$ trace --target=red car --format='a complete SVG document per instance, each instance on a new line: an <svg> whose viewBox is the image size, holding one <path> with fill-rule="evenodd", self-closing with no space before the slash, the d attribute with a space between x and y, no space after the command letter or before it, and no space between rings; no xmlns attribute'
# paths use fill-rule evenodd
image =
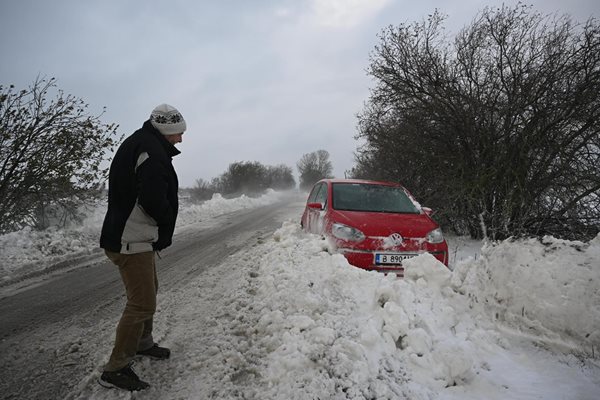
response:
<svg viewBox="0 0 600 400"><path fill-rule="evenodd" d="M323 179L315 184L310 193L301 221L302 228L309 232L324 235L330 239L340 253L344 254L350 264L364 269L382 272L392 272L402 276L403 272L402 261L425 252L430 253L447 267L448 263L448 247L438 224L430 217L431 209L419 205L405 188L398 183L345 179Z"/></svg>

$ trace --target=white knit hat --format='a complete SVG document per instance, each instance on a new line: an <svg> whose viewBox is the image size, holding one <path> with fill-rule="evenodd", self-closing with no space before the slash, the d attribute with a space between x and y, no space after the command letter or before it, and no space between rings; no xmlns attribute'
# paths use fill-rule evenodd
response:
<svg viewBox="0 0 600 400"><path fill-rule="evenodd" d="M162 135L170 135L182 133L186 130L186 123L180 112L175 108L167 104L161 104L152 111L150 118L152 124Z"/></svg>

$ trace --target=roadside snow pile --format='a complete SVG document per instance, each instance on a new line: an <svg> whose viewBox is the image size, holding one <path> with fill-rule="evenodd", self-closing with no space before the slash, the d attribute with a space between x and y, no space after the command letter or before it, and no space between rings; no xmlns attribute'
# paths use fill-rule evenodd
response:
<svg viewBox="0 0 600 400"><path fill-rule="evenodd" d="M536 259L531 256L537 247L534 241L488 248L485 259L463 263L458 274L465 278L464 288L451 272L431 256L425 254L407 261L404 279L364 271L350 266L342 255L331 255L326 252L327 244L301 232L295 222L290 221L274 234L275 243L262 259L259 272L261 282L252 306L261 314L250 341L265 352L263 368L257 372L266 388L261 391L263 398L292 399L319 398L342 399L375 398L379 399L482 398L530 398L524 395L540 380L528 367L521 366L519 346L509 344L497 329L493 316L474 307L477 299L512 285L517 299L524 300L528 292L531 310L541 322L557 330L556 336L567 335L567 323L576 329L585 327L587 332L598 332L599 319L596 314L584 314L583 308L599 305L597 287L589 281L584 284L579 280L597 279L598 259L598 239L586 246L580 258L567 249L574 244L554 240ZM481 265L496 266L509 262L516 266L513 274L520 274L520 265L528 265L532 276L523 277L520 287L505 279L489 279L488 285L478 286L478 281L468 277L488 274ZM571 363L579 365L578 359L565 355L561 361L540 361L539 369L555 370ZM550 325L550 321L558 320L570 312L577 312L562 325ZM536 391L556 382L556 377L549 376ZM557 266L568 261L571 266L570 271L561 271ZM554 266L546 279L539 278L548 268ZM502 381L511 378L522 382L511 382L510 387ZM507 306L506 315L513 312L512 306ZM543 357L535 354L530 362ZM578 290L568 289L578 285L583 287ZM498 371L501 365L510 371ZM535 284L533 276L544 285ZM566 277L573 279L575 283L566 282ZM585 387L581 398L588 396ZM567 382L573 378L564 373ZM512 304L507 297L503 302Z"/></svg>
<svg viewBox="0 0 600 400"><path fill-rule="evenodd" d="M90 254L98 247L99 234L106 208L104 202L99 202L95 205L85 206L79 212L85 216L79 224L70 223L64 229L53 226L40 231L27 227L19 231L0 235L0 283L26 274L44 269L63 261Z"/></svg>
<svg viewBox="0 0 600 400"><path fill-rule="evenodd" d="M274 234L279 245L265 255L260 273L264 280L259 292L262 317L256 327L256 340L270 350L263 375L268 387L265 397L293 399L316 398L428 398L444 388L460 385L472 379L478 366L469 354L476 338L487 333L472 323L464 312L469 304L450 288L451 272L431 256L425 254L408 261L404 279L364 271L350 266L342 255L331 255L326 252L327 244L299 231L295 223L289 222Z"/></svg>
<svg viewBox="0 0 600 400"><path fill-rule="evenodd" d="M251 208L271 204L277 201L281 198L281 192L277 192L269 188L265 194L257 198L249 197L245 195L236 198L228 199L224 198L221 194L215 193L211 199L199 204L191 204L181 209L178 218L176 229L177 232L188 225L205 220L216 216L243 209Z"/></svg>
<svg viewBox="0 0 600 400"><path fill-rule="evenodd" d="M85 257L100 251L98 243L102 224L106 210L106 203L103 199L94 206L88 207L81 212L86 216L80 224L71 224L62 229L53 226L41 231L25 228L16 232L0 235L0 283L28 274L46 269L60 262L71 261L78 257ZM216 216L243 209L256 207L273 203L280 199L281 194L270 189L262 197L252 198L243 195L237 198L225 199L219 194L214 194L212 199L198 205L182 205L179 213L176 230L176 234L187 226L216 217Z"/></svg>
<svg viewBox="0 0 600 400"><path fill-rule="evenodd" d="M600 234L588 243L561 240L545 236L541 241L534 239L514 241L508 240L492 246L484 246L480 259L476 262L460 263L454 269L453 284L460 292L468 295L472 307L479 307L492 318L521 332L541 338L549 345L584 353L591 353L593 346L597 352L600 346L600 255Z"/></svg>

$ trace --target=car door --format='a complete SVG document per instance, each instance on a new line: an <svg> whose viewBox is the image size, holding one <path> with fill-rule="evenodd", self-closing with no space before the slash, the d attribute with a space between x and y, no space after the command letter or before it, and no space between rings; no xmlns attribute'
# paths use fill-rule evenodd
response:
<svg viewBox="0 0 600 400"><path fill-rule="evenodd" d="M311 190L307 199L306 205L302 217L302 221L301 219L303 229L310 232L311 219L314 217L308 204L314 203L318 192L320 189L320 184L315 184Z"/></svg>
<svg viewBox="0 0 600 400"><path fill-rule="evenodd" d="M309 208L308 213L308 228L309 232L320 234L323 233L324 227L324 216L326 212L327 202L327 184L323 182L319 184L315 189L314 197L311 199L311 203L317 203L321 204L321 208Z"/></svg>

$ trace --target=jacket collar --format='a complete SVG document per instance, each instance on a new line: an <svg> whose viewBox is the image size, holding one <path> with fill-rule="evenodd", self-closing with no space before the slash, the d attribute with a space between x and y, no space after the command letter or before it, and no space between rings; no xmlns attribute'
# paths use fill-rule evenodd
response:
<svg viewBox="0 0 600 400"><path fill-rule="evenodd" d="M143 129L147 130L157 138L167 153L167 155L171 158L181 153L176 147L172 144L151 124L150 120L146 120L143 125Z"/></svg>

